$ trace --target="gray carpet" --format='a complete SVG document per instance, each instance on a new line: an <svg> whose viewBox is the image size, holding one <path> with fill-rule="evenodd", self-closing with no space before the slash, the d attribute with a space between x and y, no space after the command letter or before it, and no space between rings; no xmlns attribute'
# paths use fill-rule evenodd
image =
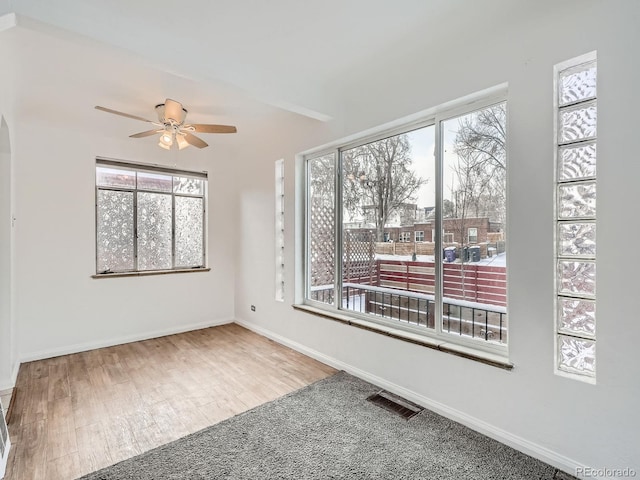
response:
<svg viewBox="0 0 640 480"><path fill-rule="evenodd" d="M114 480L289 479L441 479L446 480L483 479L540 479L571 478L552 467L427 410L407 420L365 400L381 389L341 371L335 375L266 404L146 453L85 476L81 480Z"/></svg>

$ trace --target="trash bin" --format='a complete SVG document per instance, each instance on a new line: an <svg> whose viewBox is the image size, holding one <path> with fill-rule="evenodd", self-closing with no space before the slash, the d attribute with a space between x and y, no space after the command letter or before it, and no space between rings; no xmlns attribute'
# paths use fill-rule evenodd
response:
<svg viewBox="0 0 640 480"><path fill-rule="evenodd" d="M444 250L444 258L446 262L454 262L456 258L456 254L455 250L456 250L454 246L449 246L451 247L446 247L442 250Z"/></svg>
<svg viewBox="0 0 640 480"><path fill-rule="evenodd" d="M480 260L480 246L471 246L469 247L468 248L468 261L471 262L479 262Z"/></svg>

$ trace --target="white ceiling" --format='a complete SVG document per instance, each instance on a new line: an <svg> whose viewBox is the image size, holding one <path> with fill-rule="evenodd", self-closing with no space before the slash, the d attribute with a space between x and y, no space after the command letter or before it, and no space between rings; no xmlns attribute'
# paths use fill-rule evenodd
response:
<svg viewBox="0 0 640 480"><path fill-rule="evenodd" d="M49 33L72 32L72 40L82 44L99 42L133 54L138 61L159 70L200 83L216 85L216 89L239 92L252 99L321 120L328 120L339 115L344 85L353 85L365 80L362 72L388 54L419 36L433 38L435 48L466 21L484 18L489 22L505 14L516 2L507 0L346 0L192 0L185 2L158 0L111 0L107 2L94 0L0 0L0 14L15 12L18 16L18 24ZM122 90L110 92L111 108L129 103L144 86L134 77L126 80L132 87L128 99ZM172 94L158 91L156 97L161 99Z"/></svg>

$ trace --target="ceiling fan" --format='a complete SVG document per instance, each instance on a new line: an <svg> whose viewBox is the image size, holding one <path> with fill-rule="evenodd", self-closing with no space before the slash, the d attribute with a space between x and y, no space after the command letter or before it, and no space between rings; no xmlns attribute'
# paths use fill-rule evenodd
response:
<svg viewBox="0 0 640 480"><path fill-rule="evenodd" d="M208 147L208 144L192 133L237 133L236 126L208 124L185 124L186 115L188 113L181 103L171 99L166 99L164 103L156 105L155 109L158 116L158 121L156 122L134 115L99 106L95 106L96 109L106 112L150 123L158 128L130 135L131 138L140 138L150 136L156 134L160 134L158 145L163 148L169 150L175 145L180 150L190 145L200 148Z"/></svg>

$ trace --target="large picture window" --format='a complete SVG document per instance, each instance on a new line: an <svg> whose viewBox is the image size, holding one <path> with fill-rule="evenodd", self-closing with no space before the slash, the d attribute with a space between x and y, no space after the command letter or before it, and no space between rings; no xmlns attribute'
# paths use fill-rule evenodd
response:
<svg viewBox="0 0 640 480"><path fill-rule="evenodd" d="M432 118L376 137L332 148L304 158L306 177L306 221L305 304L325 310L350 315L383 326L422 334L506 355L507 334L506 257L506 102L486 103L470 110ZM430 239L417 234L416 227L433 233Z"/></svg>
<svg viewBox="0 0 640 480"><path fill-rule="evenodd" d="M96 274L103 274L203 268L205 264L205 200L207 181L207 173L191 172L98 159L96 163Z"/></svg>

